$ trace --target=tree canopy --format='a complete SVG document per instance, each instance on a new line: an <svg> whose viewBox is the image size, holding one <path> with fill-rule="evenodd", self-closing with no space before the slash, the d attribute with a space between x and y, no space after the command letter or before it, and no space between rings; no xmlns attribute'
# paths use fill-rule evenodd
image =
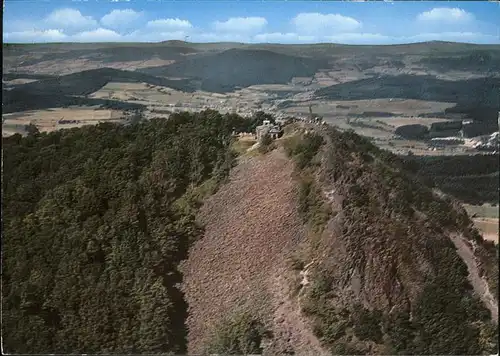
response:
<svg viewBox="0 0 500 356"><path fill-rule="evenodd" d="M235 125L246 121L235 115L222 115L211 110L195 114L182 113L173 115L167 120L154 120L128 125L104 124L48 133L33 132L26 137L16 135L3 139L4 158L3 201L4 236L3 243L3 336L5 351L12 353L96 353L107 352L140 353L186 353L186 329L184 325L187 308L177 284L182 279L176 266L186 257L189 245L200 235L201 229L195 222L194 213L197 206L193 194L199 186L211 181L215 186L228 174L235 156L231 149L232 132Z"/></svg>

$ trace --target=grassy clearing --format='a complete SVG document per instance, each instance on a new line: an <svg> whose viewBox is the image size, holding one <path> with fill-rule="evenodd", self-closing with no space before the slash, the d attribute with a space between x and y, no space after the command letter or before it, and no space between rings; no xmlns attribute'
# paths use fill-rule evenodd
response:
<svg viewBox="0 0 500 356"><path fill-rule="evenodd" d="M246 153L249 148L253 146L256 142L256 140L252 138L242 137L234 141L232 145L232 149L240 155Z"/></svg>
<svg viewBox="0 0 500 356"><path fill-rule="evenodd" d="M476 214L477 217L488 218L499 218L499 208L498 206L494 206L490 204L476 205L467 204L463 204L463 205L467 212L470 216Z"/></svg>

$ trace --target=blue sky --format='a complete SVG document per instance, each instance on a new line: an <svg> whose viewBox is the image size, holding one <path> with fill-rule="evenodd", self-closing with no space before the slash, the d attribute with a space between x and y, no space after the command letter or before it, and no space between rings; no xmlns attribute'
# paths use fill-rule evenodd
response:
<svg viewBox="0 0 500 356"><path fill-rule="evenodd" d="M120 0L102 1L91 0L73 1L43 1L5 0L3 36L4 42L30 43L35 42L154 42L175 39L202 42L235 41L239 42L310 43L326 42L356 44L385 44L417 42L434 40L500 44L500 3L478 1L464 2L437 1L433 2L368 2L243 0L239 1L184 0L170 1L124 1Z"/></svg>

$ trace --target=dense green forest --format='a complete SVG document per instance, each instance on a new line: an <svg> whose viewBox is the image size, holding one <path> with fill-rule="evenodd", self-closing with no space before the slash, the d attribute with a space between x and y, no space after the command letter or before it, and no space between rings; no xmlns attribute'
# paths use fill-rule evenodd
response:
<svg viewBox="0 0 500 356"><path fill-rule="evenodd" d="M404 168L409 171L417 175L426 185L437 187L442 191L455 197L463 202L471 204L498 203L499 198L498 191L498 184L500 168L499 165L499 157L496 153L495 155L476 155L472 156L468 155L456 156L409 156L404 158Z"/></svg>
<svg viewBox="0 0 500 356"><path fill-rule="evenodd" d="M4 350L10 353L100 353L104 352L135 353L186 353L186 329L184 325L187 307L177 283L182 280L177 268L179 262L186 257L189 245L203 230L195 223L194 214L204 194L212 193L228 174L236 156L231 147L233 129L246 130L255 123L235 115L222 115L212 110L196 114L185 113L172 115L169 120L153 120L127 126L106 124L40 134L35 132L26 137L16 135L3 139L3 318L2 329Z"/></svg>

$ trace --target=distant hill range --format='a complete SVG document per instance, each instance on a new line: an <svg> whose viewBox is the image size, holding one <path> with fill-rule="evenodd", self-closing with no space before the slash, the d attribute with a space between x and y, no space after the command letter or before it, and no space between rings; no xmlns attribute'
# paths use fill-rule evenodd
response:
<svg viewBox="0 0 500 356"><path fill-rule="evenodd" d="M81 97L94 93L110 82L121 82L144 83L171 88L188 92L194 91L194 87L186 80L171 80L137 72L120 70L108 68L89 70L62 76L29 75L9 73L3 76L9 78L21 77L44 78L34 82L14 86L9 90L3 90L3 112L11 112L75 105L109 105L113 107L130 108L142 107L142 105L123 103L116 101Z"/></svg>
<svg viewBox="0 0 500 356"><path fill-rule="evenodd" d="M498 67L500 62L500 45L478 45L437 41L411 44L379 46L361 46L330 44L306 44L300 45L225 43L191 43L180 41L168 41L159 43L87 43L22 45L18 44L4 44L3 80L33 79L38 81L25 84L8 84L3 89L10 89L8 96L22 101L25 96L31 98L48 95L60 96L62 101L64 96L83 96L91 94L109 82L142 82L188 92L202 90L210 92L225 93L253 85L274 84L286 84L296 77L315 77L319 71L332 72L353 71L359 77L373 77L325 87L315 92L316 99L349 100L384 98L396 98L440 101L456 103L460 110L473 110L479 108L500 109L500 100ZM463 74L484 75L484 78L450 81L435 78L435 72L447 73L451 71L459 71ZM76 73L60 76L55 72L59 62L67 68L68 61L78 61ZM378 76L380 72L389 69L391 73L396 74L414 67L428 75L390 75ZM137 64L154 59L166 60L174 63L154 67ZM133 60L136 71L113 69L106 67L125 68ZM23 102L8 107L31 107L32 103ZM88 69L86 65L92 68L103 65L100 69Z"/></svg>
<svg viewBox="0 0 500 356"><path fill-rule="evenodd" d="M22 66L28 66L47 61L74 60L84 58L88 60L96 60L100 61L104 64L112 62L123 62L138 61L156 58L166 60L181 60L185 55L198 52L196 49L183 46L149 46L128 44L121 46L111 45L96 46L96 44L82 44L74 49L75 44L70 44L70 50L66 50L62 47L58 45L53 45L52 51L47 47L34 47L37 51L41 50L42 55L37 58L32 58L22 61ZM31 49L29 47L23 48L18 49L3 48L9 54L24 54Z"/></svg>
<svg viewBox="0 0 500 356"><path fill-rule="evenodd" d="M494 60L500 55L500 45L483 45L437 41L395 45L347 45L330 43L308 44L273 44L269 43L253 44L230 42L206 43L195 43L180 41L165 41L157 43L56 43L34 44L3 44L4 57L24 55L29 55L33 53L42 54L36 58L32 58L34 63L51 60L86 58L116 59L120 61L143 60L153 57L170 60L182 59L187 55L200 54L206 52L220 52L232 49L265 50L288 55L327 59L337 56L359 55L363 56L386 55L422 56L423 58L456 57L470 56L470 63L476 63L489 56Z"/></svg>
<svg viewBox="0 0 500 356"><path fill-rule="evenodd" d="M238 49L231 49L220 53L195 56L166 66L143 69L138 71L157 76L190 78L201 81L201 89L214 92L228 92L233 91L237 88L261 84L286 84L294 77L306 77L313 76L319 69L328 67L328 62L324 60L313 59L287 55L273 52L268 50Z"/></svg>

